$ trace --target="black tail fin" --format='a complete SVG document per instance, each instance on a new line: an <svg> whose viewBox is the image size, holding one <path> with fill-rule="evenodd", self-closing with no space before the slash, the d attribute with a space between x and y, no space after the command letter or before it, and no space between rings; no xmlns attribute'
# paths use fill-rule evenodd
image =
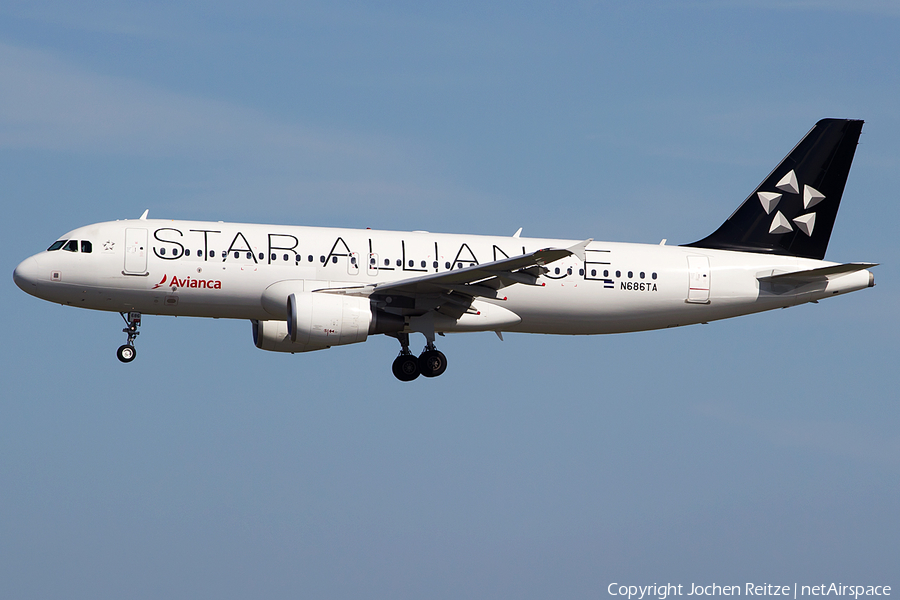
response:
<svg viewBox="0 0 900 600"><path fill-rule="evenodd" d="M824 119L819 121L731 216L714 233L703 239L685 246L798 256L822 260L824 257L863 124L863 120Z"/></svg>

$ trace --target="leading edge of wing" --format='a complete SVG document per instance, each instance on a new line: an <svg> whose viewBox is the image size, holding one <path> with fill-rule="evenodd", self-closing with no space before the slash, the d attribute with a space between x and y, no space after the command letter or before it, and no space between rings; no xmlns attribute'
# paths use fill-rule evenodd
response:
<svg viewBox="0 0 900 600"><path fill-rule="evenodd" d="M376 294L416 295L449 291L467 294L474 297L479 296L497 298L497 290L512 284L538 285L537 278L546 271L545 265L574 255L583 261L586 247L594 239L587 239L568 248L547 248L523 255L459 269L382 283L356 287L330 288L315 290L319 292L368 296Z"/></svg>

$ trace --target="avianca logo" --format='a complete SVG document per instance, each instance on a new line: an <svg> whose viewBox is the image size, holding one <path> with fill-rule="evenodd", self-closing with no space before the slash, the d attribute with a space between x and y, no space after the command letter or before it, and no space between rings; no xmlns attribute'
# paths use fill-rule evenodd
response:
<svg viewBox="0 0 900 600"><path fill-rule="evenodd" d="M222 289L222 282L219 280L192 279L191 277L181 278L173 276L168 286L175 288L193 288L216 289ZM163 277L152 289L158 289L166 283L168 277L165 273Z"/></svg>

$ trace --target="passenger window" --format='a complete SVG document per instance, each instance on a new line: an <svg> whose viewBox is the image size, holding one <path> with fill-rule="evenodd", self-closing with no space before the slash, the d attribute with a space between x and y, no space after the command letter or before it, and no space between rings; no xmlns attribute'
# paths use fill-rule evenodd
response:
<svg viewBox="0 0 900 600"><path fill-rule="evenodd" d="M397 259L396 262L396 266L398 267L402 267L402 263L401 259Z"/></svg>
<svg viewBox="0 0 900 600"><path fill-rule="evenodd" d="M264 258L264 254L263 253L259 253L258 255L258 259L261 260L265 259Z"/></svg>
<svg viewBox="0 0 900 600"><path fill-rule="evenodd" d="M77 240L71 240L62 248L65 250L71 252L78 252L78 244Z"/></svg>
<svg viewBox="0 0 900 600"><path fill-rule="evenodd" d="M610 276L609 275L609 271L608 270L604 270L603 272L603 276L606 277Z"/></svg>
<svg viewBox="0 0 900 600"><path fill-rule="evenodd" d="M235 259L239 259L239 252L235 251L237 252L234 252L234 257Z"/></svg>
<svg viewBox="0 0 900 600"><path fill-rule="evenodd" d="M409 260L408 263L408 264L411 269L414 265L414 261L413 260Z"/></svg>
<svg viewBox="0 0 900 600"><path fill-rule="evenodd" d="M592 277L596 276L596 270L594 269L591 270L591 275Z"/></svg>
<svg viewBox="0 0 900 600"><path fill-rule="evenodd" d="M445 262L445 268L449 270L451 267L451 266L450 262Z"/></svg>
<svg viewBox="0 0 900 600"><path fill-rule="evenodd" d="M54 242L48 249L48 251L55 251L60 249L66 242L66 240L61 240Z"/></svg>
<svg viewBox="0 0 900 600"><path fill-rule="evenodd" d="M615 273L615 274L617 278L621 277L621 271L619 270L618 269Z"/></svg>
<svg viewBox="0 0 900 600"><path fill-rule="evenodd" d="M338 257L336 256L332 256L332 263L335 263L335 265L338 261Z"/></svg>
<svg viewBox="0 0 900 600"><path fill-rule="evenodd" d="M657 278L657 273L653 272L651 276L653 280L656 280Z"/></svg>
<svg viewBox="0 0 900 600"><path fill-rule="evenodd" d="M290 260L289 259L289 255L288 254L284 254L283 256L283 260L286 261Z"/></svg>
<svg viewBox="0 0 900 600"><path fill-rule="evenodd" d="M313 262L314 260L314 259L313 255L308 255L308 262Z"/></svg>
<svg viewBox="0 0 900 600"><path fill-rule="evenodd" d="M384 266L388 267L390 263L390 259L384 259Z"/></svg>
<svg viewBox="0 0 900 600"><path fill-rule="evenodd" d="M271 253L270 261L274 261L278 258L277 257L275 253Z"/></svg>
<svg viewBox="0 0 900 600"><path fill-rule="evenodd" d="M640 272L639 276L640 276L641 279L644 279L645 277L645 272Z"/></svg>
<svg viewBox="0 0 900 600"><path fill-rule="evenodd" d="M633 277L633 273L634 272L630 271L628 273L628 278L632 278Z"/></svg>
<svg viewBox="0 0 900 600"><path fill-rule="evenodd" d="M188 257L191 255L191 251L189 249L185 249L185 256L189 256Z"/></svg>
<svg viewBox="0 0 900 600"><path fill-rule="evenodd" d="M160 251L160 255L164 255L166 254L166 250L165 248L161 248Z"/></svg>
<svg viewBox="0 0 900 600"><path fill-rule="evenodd" d="M320 255L320 262L324 264L326 261L326 257L322 255Z"/></svg>
<svg viewBox="0 0 900 600"><path fill-rule="evenodd" d="M92 251L92 245L90 241L82 240L81 243L81 252L84 253L91 253Z"/></svg>
<svg viewBox="0 0 900 600"><path fill-rule="evenodd" d="M559 275L560 273L560 268L558 267L556 267L554 271L556 275Z"/></svg>

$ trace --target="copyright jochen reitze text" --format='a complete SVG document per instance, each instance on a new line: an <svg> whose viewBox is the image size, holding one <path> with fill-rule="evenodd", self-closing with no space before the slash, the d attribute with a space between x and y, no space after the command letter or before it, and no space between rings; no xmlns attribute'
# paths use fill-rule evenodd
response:
<svg viewBox="0 0 900 600"><path fill-rule="evenodd" d="M607 590L608 594L614 596L622 596L630 600L642 600L649 597L664 600L670 596L782 596L791 597L795 600L802 596L837 596L852 597L856 600L864 596L891 596L891 587L882 585L846 585L842 583L823 583L816 585L802 585L795 583L791 585L744 583L743 585L699 584L692 583L687 586L680 584L627 585L614 582L608 585Z"/></svg>

